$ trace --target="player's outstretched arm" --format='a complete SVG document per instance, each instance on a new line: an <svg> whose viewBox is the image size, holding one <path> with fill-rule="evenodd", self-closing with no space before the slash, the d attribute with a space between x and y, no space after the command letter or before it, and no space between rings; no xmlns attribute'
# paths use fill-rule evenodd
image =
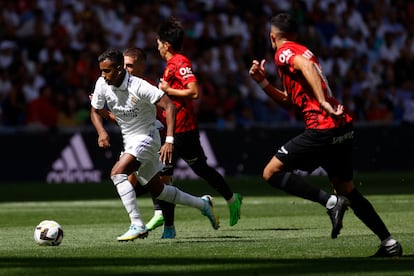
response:
<svg viewBox="0 0 414 276"><path fill-rule="evenodd" d="M249 75L260 85L266 94L276 102L280 104L284 108L288 109L292 106L289 98L286 92L279 89L270 84L266 78L265 68L264 66L266 61L264 59L259 63L257 60L253 60L252 65L249 71Z"/></svg>

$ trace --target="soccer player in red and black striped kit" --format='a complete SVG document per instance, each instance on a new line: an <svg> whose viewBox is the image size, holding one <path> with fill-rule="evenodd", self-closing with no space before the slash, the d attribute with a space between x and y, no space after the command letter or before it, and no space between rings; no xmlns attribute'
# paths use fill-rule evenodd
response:
<svg viewBox="0 0 414 276"><path fill-rule="evenodd" d="M402 247L392 236L370 202L354 187L353 180L352 153L353 134L352 119L345 111L343 106L333 96L321 67L315 55L306 47L295 42L297 35L297 23L291 15L286 13L280 13L272 18L270 24L270 42L275 52L274 60L285 91L277 89L267 81L265 72L264 61L253 60L249 73L270 98L287 108L293 107L303 115L306 128L304 132L289 141L279 148L275 155L266 166L263 173L264 179L272 186L280 189L290 194L316 202L326 207L333 226L331 237L336 238L342 227L342 220L348 205L352 208L356 216L372 231L377 235L381 242L381 246L372 257L398 257L402 255ZM292 172L296 169L311 171L320 166L325 169L337 195L333 195L313 186L302 177Z"/></svg>
<svg viewBox="0 0 414 276"><path fill-rule="evenodd" d="M176 106L177 110L176 117L176 127L174 139L174 150L173 155L175 160L180 156L197 175L207 181L209 185L215 189L228 203L230 214L230 226L235 225L240 218L240 209L242 202L242 196L237 193L233 193L221 174L207 164L205 153L200 143L198 124L196 116L193 109L193 100L199 98L199 90L197 80L193 72L192 64L188 58L180 53L184 38L184 30L180 22L174 18L169 18L160 25L158 32L157 44L160 55L167 63L161 80L159 86L171 99ZM166 218L164 213L165 224L169 218ZM170 166L171 171L174 168Z"/></svg>

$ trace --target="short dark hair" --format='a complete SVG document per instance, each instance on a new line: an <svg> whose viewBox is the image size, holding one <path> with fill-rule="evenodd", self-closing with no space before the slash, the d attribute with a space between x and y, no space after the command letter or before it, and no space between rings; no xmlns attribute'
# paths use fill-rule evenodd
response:
<svg viewBox="0 0 414 276"><path fill-rule="evenodd" d="M271 25L272 25L278 28L283 33L292 35L298 33L298 25L295 19L291 14L287 13L280 13L271 18Z"/></svg>
<svg viewBox="0 0 414 276"><path fill-rule="evenodd" d="M124 58L122 52L118 49L111 48L107 50L100 55L99 54L98 61L99 63L104 61L105 60L109 60L113 63L114 67L119 66L119 65L123 67L124 65Z"/></svg>
<svg viewBox="0 0 414 276"><path fill-rule="evenodd" d="M160 41L165 42L169 42L174 50L176 51L180 51L183 43L184 37L184 29L180 21L173 17L170 17L170 18L162 23L159 28L158 33L158 37Z"/></svg>
<svg viewBox="0 0 414 276"><path fill-rule="evenodd" d="M130 47L132 48L128 48L123 51L123 55L126 56L132 57L136 58L138 62L145 62L147 58L146 54L141 48L135 47Z"/></svg>

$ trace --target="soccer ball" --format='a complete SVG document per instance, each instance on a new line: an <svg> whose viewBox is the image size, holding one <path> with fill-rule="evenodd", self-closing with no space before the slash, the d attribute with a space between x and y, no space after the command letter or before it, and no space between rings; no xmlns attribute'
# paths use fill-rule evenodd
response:
<svg viewBox="0 0 414 276"><path fill-rule="evenodd" d="M36 227L34 233L34 240L35 240L37 244L44 246L56 246L60 245L63 239L63 230L60 224L55 221L51 220L42 220Z"/></svg>

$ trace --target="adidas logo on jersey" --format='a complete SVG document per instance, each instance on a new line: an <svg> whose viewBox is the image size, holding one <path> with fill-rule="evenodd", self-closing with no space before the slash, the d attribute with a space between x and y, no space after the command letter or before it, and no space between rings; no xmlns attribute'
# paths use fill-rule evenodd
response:
<svg viewBox="0 0 414 276"><path fill-rule="evenodd" d="M101 170L95 170L88 151L82 137L79 133L73 136L70 140L70 143L62 150L61 155L52 165L52 171L49 172L47 176L47 182L50 183L79 182L101 182Z"/></svg>

